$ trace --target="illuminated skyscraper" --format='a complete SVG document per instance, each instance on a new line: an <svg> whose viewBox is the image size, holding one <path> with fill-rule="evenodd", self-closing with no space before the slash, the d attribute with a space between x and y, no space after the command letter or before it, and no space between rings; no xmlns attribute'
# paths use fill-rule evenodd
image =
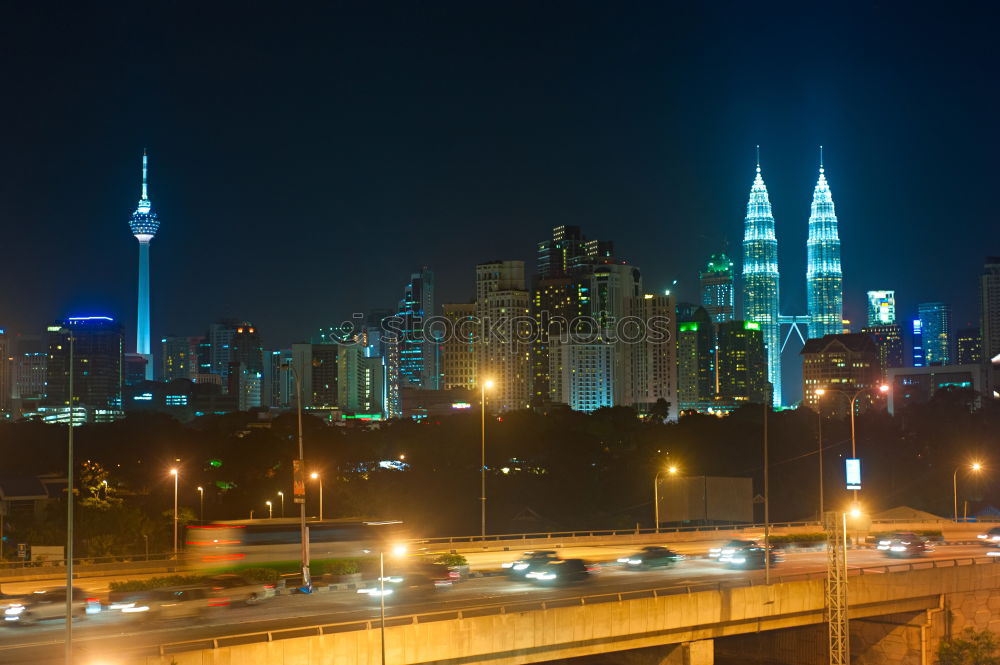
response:
<svg viewBox="0 0 1000 665"><path fill-rule="evenodd" d="M809 337L816 339L833 334L841 334L843 330L843 294L838 223L830 190L826 180L822 160L822 150L821 146L819 176L814 192L809 221L809 231L807 243L807 308L810 319Z"/></svg>
<svg viewBox="0 0 1000 665"><path fill-rule="evenodd" d="M153 361L151 353L149 263L149 246L159 228L159 221L156 213L152 210L147 189L147 156L144 150L142 164L142 186L140 199L129 223L131 231L139 243L139 267L137 333L136 352L146 357L146 379L153 380Z"/></svg>
<svg viewBox="0 0 1000 665"><path fill-rule="evenodd" d="M894 290L876 290L867 292L868 308L868 317L867 326L873 326L891 325L896 323L895 302Z"/></svg>
<svg viewBox="0 0 1000 665"><path fill-rule="evenodd" d="M918 309L922 331L925 365L947 365L952 364L953 353L952 355L953 337L951 319L951 305L942 302L920 303Z"/></svg>
<svg viewBox="0 0 1000 665"><path fill-rule="evenodd" d="M713 322L717 324L734 319L734 295L733 262L724 254L715 254L710 257L708 264L700 273L701 303L710 316Z"/></svg>
<svg viewBox="0 0 1000 665"><path fill-rule="evenodd" d="M768 365L767 379L773 386L772 401L775 406L781 406L781 376L779 302L779 275L775 223L767 190L761 175L761 170L758 159L755 176L747 206L743 247L743 296L745 318L760 325L766 349Z"/></svg>

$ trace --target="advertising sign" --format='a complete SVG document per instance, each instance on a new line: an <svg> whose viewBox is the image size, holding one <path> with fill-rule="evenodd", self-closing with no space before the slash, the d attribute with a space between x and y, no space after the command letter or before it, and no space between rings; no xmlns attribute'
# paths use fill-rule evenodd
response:
<svg viewBox="0 0 1000 665"><path fill-rule="evenodd" d="M860 459L854 458L849 458L845 460L846 478L846 486L848 490L861 490L861 464Z"/></svg>

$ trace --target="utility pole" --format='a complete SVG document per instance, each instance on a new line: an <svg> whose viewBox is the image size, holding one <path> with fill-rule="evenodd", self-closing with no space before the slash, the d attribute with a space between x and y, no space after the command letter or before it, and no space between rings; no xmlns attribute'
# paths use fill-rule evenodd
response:
<svg viewBox="0 0 1000 665"><path fill-rule="evenodd" d="M848 613L847 548L846 537L846 513L828 512L823 515L824 528L827 535L827 576L825 588L829 643L829 665L849 665L850 659Z"/></svg>
<svg viewBox="0 0 1000 665"><path fill-rule="evenodd" d="M763 421L764 485L764 543L765 583L770 585L770 569L771 557L770 544L769 499L769 468L768 445L768 413L770 409L770 404L765 399L764 408Z"/></svg>
<svg viewBox="0 0 1000 665"><path fill-rule="evenodd" d="M72 665L73 660L72 647L72 608L74 540L74 389L74 373L75 335L70 327L69 332L69 415L67 465L67 530L66 557L65 660L65 665Z"/></svg>

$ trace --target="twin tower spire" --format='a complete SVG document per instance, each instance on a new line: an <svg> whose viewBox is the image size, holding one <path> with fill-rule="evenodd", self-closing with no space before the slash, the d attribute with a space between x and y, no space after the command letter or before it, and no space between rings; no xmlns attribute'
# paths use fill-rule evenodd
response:
<svg viewBox="0 0 1000 665"><path fill-rule="evenodd" d="M760 323L768 356L768 378L773 388L773 405L782 406L781 369L781 324L808 321L810 339L843 331L843 296L838 223L829 186L826 179L821 146L819 174L814 190L808 224L807 255L807 316L782 316L779 312L779 272L774 218L766 186L762 177L758 145L756 173L747 206L744 230L743 294L745 319Z"/></svg>

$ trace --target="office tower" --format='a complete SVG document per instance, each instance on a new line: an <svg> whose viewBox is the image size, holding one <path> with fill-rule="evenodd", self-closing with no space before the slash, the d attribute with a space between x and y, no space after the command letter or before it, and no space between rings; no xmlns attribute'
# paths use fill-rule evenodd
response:
<svg viewBox="0 0 1000 665"><path fill-rule="evenodd" d="M198 362L197 358L199 345L204 338L188 336L168 336L161 339L162 348L161 369L161 379L166 382L179 378L193 380L198 371Z"/></svg>
<svg viewBox="0 0 1000 665"><path fill-rule="evenodd" d="M153 380L153 360L151 352L150 309L149 247L160 226L157 214L152 210L147 187L147 156L144 150L142 162L142 181L141 196L136 209L129 221L131 231L139 243L138 310L136 353L143 355L147 358L145 373L148 380Z"/></svg>
<svg viewBox="0 0 1000 665"><path fill-rule="evenodd" d="M530 335L525 335L524 326L530 327L530 294L525 288L524 261L494 261L476 265L476 315L482 323L484 333L477 353L477 378L480 383L490 379L495 383L488 400L494 410L526 409L530 400L531 365L530 358L531 348Z"/></svg>
<svg viewBox="0 0 1000 665"><path fill-rule="evenodd" d="M15 400L39 400L46 394L46 376L48 360L47 343L40 335L18 335L13 345L12 396Z"/></svg>
<svg viewBox="0 0 1000 665"><path fill-rule="evenodd" d="M383 385L381 391L382 399L381 410L387 419L397 418L402 416L402 408L400 390L400 344L388 340L387 335L390 334L389 319L395 318L394 311L386 309L377 309L369 312L364 323L366 349L364 354L368 358L379 358L382 368Z"/></svg>
<svg viewBox="0 0 1000 665"><path fill-rule="evenodd" d="M590 290L587 282L579 275L546 277L538 279L532 296L532 315L538 326L537 334L532 345L532 372L531 393L533 402L540 403L550 401L550 365L548 355L551 344L568 340L569 329L574 321L579 322L579 318L590 314Z"/></svg>
<svg viewBox="0 0 1000 665"><path fill-rule="evenodd" d="M721 404L735 406L748 403L766 404L770 398L771 388L768 379L769 364L761 325L752 321L734 320L718 324L716 360L718 376L716 399Z"/></svg>
<svg viewBox="0 0 1000 665"><path fill-rule="evenodd" d="M583 343L563 343L557 340L549 348L550 395L553 402L566 404L573 410L591 412L599 408L614 406L615 387L614 348L612 344L599 342L591 344Z"/></svg>
<svg viewBox="0 0 1000 665"><path fill-rule="evenodd" d="M251 369L239 361L230 361L230 366L226 376L227 394L231 396L236 396L236 407L239 412L261 407L262 393L262 372Z"/></svg>
<svg viewBox="0 0 1000 665"><path fill-rule="evenodd" d="M807 307L810 320L809 337L820 338L830 334L840 334L843 329L843 294L838 223L831 194L823 167L821 146L819 176L814 192L809 221L809 231L807 243Z"/></svg>
<svg viewBox="0 0 1000 665"><path fill-rule="evenodd" d="M863 333L870 334L875 341L878 351L880 371L883 380L887 379L889 369L903 367L903 342L900 327L895 324L881 324L879 325L870 325L862 329Z"/></svg>
<svg viewBox="0 0 1000 665"><path fill-rule="evenodd" d="M976 364L983 364L982 340L979 328L965 328L959 330L956 335L957 364L961 365Z"/></svg>
<svg viewBox="0 0 1000 665"><path fill-rule="evenodd" d="M867 292L868 312L867 326L873 326L891 325L896 323L895 302L894 290L876 290Z"/></svg>
<svg viewBox="0 0 1000 665"><path fill-rule="evenodd" d="M338 405L338 351L340 346L335 344L297 343L292 345L292 364L297 380L301 387L303 409L335 409ZM294 396L291 403L295 404Z"/></svg>
<svg viewBox="0 0 1000 665"><path fill-rule="evenodd" d="M923 367L925 364L925 356L924 352L922 324L921 319L917 318L912 320L912 363L914 367Z"/></svg>
<svg viewBox="0 0 1000 665"><path fill-rule="evenodd" d="M951 308L949 304L938 302L918 304L918 310L921 323L925 364L929 366L934 365L945 365L952 364L952 343Z"/></svg>
<svg viewBox="0 0 1000 665"><path fill-rule="evenodd" d="M701 303L715 324L734 319L734 283L733 262L724 254L713 254L710 258L707 265L700 273Z"/></svg>
<svg viewBox="0 0 1000 665"><path fill-rule="evenodd" d="M475 303L449 303L442 305L443 315L449 322L448 334L441 345L441 365L442 369L441 386L444 390L459 388L473 390L478 386L476 368L476 339L479 333L475 320Z"/></svg>
<svg viewBox="0 0 1000 665"><path fill-rule="evenodd" d="M617 348L623 359L624 368L623 377L624 390L615 392L623 396L616 399L616 404L634 407L639 413L653 413L658 403L665 402L667 406L665 418L672 421L678 418L678 391L676 301L673 295L640 294L627 297L625 314L630 323L621 322L616 326ZM640 279L637 268L633 274L632 283ZM641 320L641 325L634 324Z"/></svg>
<svg viewBox="0 0 1000 665"><path fill-rule="evenodd" d="M209 346L209 355L210 363L207 368L209 373L222 377L222 384L226 385L225 379L228 375L231 361L231 347L233 339L240 322L233 319L223 319L209 325L207 339ZM203 362L203 356L200 355L200 362Z"/></svg>
<svg viewBox="0 0 1000 665"><path fill-rule="evenodd" d="M707 408L714 399L716 378L715 363L715 331L712 319L705 307L679 306L677 318L677 377L679 406L681 410L699 410Z"/></svg>
<svg viewBox="0 0 1000 665"><path fill-rule="evenodd" d="M151 357L135 353L125 353L123 356L123 384L126 386L134 386L146 381L147 367L148 362Z"/></svg>
<svg viewBox="0 0 1000 665"><path fill-rule="evenodd" d="M0 329L0 419L4 418L11 411L11 399L13 392L13 388L12 373L14 360L10 343L11 339L6 333L4 329Z"/></svg>
<svg viewBox="0 0 1000 665"><path fill-rule="evenodd" d="M435 314L434 301L434 276L430 269L423 267L420 272L411 274L410 280L404 291L404 297L399 301L398 316L401 320L402 332L400 343L400 381L402 386L435 390L439 388L439 371L437 365L437 341L429 334L425 334L424 323L427 319Z"/></svg>
<svg viewBox="0 0 1000 665"><path fill-rule="evenodd" d="M582 253L583 236L579 226L563 226L554 227L551 240L542 241L538 245L537 268L539 278L545 278L563 276L569 271L574 260Z"/></svg>
<svg viewBox="0 0 1000 665"><path fill-rule="evenodd" d="M231 363L238 363L251 372L261 373L263 369L263 346L256 328L249 322L242 322L236 329L231 339L229 359Z"/></svg>
<svg viewBox="0 0 1000 665"><path fill-rule="evenodd" d="M991 256L986 258L984 269L980 279L980 329L982 340L982 349L983 361L987 367L987 394L1000 390L1000 256Z"/></svg>
<svg viewBox="0 0 1000 665"><path fill-rule="evenodd" d="M870 403L874 390L881 382L881 371L877 346L872 336L865 333L828 335L808 340L800 353L803 360L803 404L815 409L819 399L816 389L837 390L848 394L846 398L838 394L824 399L824 413L848 414L847 400L858 390L869 390L868 395L858 401L858 408Z"/></svg>
<svg viewBox="0 0 1000 665"><path fill-rule="evenodd" d="M268 408L274 407L285 408L294 403L294 379L289 366L291 362L291 349L286 350L274 350L264 352L264 365L261 380L261 406Z"/></svg>
<svg viewBox="0 0 1000 665"><path fill-rule="evenodd" d="M121 325L111 317L94 316L90 317L73 317L48 328L48 360L46 373L47 389L47 403L57 407L69 406L70 334L74 338L73 351L74 404L98 411L116 410L121 408L121 400L123 376L124 334Z"/></svg>
<svg viewBox="0 0 1000 665"><path fill-rule="evenodd" d="M774 217L758 159L755 176L747 206L743 247L743 298L745 319L760 324L768 360L768 380L772 386L772 398L774 406L782 405L779 308L779 271Z"/></svg>

